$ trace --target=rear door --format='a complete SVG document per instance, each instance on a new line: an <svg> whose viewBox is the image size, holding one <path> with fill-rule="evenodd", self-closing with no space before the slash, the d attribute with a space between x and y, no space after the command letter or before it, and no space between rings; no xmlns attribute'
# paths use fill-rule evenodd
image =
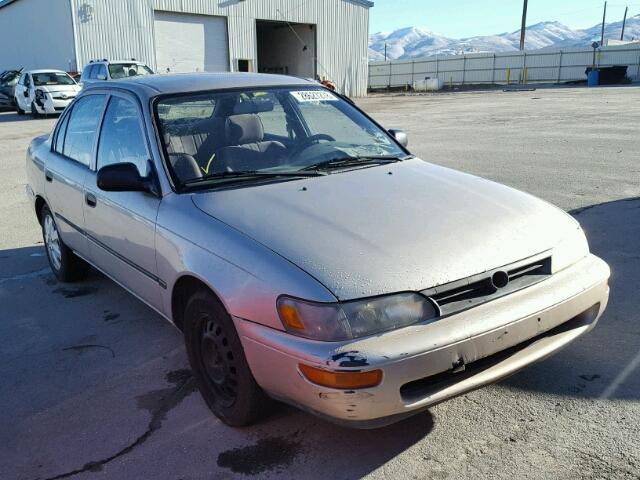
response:
<svg viewBox="0 0 640 480"><path fill-rule="evenodd" d="M110 96L105 113L97 149L97 167L89 172L85 184L86 201L84 207L87 236L89 240L90 258L95 265L125 287L158 310L162 309L160 289L167 286L157 276L155 245L156 220L160 197L140 192L106 192L97 188L96 171L107 165L119 163L134 163L142 177L149 175L149 147L144 128L140 106L134 97L124 93L115 93Z"/></svg>
<svg viewBox="0 0 640 480"><path fill-rule="evenodd" d="M94 157L99 126L106 100L105 95L88 95L81 98L73 105L72 109L64 114L54 135L51 154L47 157L45 167L45 193L49 207L52 209L63 242L84 257L88 258L88 247L84 233L84 185Z"/></svg>

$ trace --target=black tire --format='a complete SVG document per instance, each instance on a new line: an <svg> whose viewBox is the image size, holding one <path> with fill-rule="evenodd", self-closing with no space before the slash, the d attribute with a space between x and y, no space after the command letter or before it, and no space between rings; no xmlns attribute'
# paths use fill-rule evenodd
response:
<svg viewBox="0 0 640 480"><path fill-rule="evenodd" d="M45 205L42 210L41 215L43 236L45 248L51 269L58 280L62 282L71 282L80 280L86 277L91 267L83 260L76 255L64 244L59 235L56 222L49 208Z"/></svg>
<svg viewBox="0 0 640 480"><path fill-rule="evenodd" d="M25 111L21 109L19 105L16 102L16 106L17 114L20 115L25 115Z"/></svg>
<svg viewBox="0 0 640 480"><path fill-rule="evenodd" d="M230 317L218 299L209 291L204 289L194 294L187 302L184 318L184 330L186 347L192 371L202 396L213 413L227 425L237 427L249 425L269 413L272 402L257 384L249 368L240 340Z"/></svg>
<svg viewBox="0 0 640 480"><path fill-rule="evenodd" d="M31 115L35 118L40 118L42 115L37 110L36 106L34 102L32 102L31 105Z"/></svg>

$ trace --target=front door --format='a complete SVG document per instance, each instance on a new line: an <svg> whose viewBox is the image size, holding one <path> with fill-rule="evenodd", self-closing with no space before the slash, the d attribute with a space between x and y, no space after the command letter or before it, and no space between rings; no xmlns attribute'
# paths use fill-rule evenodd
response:
<svg viewBox="0 0 640 480"><path fill-rule="evenodd" d="M110 97L104 117L97 149L97 168L89 172L85 186L86 201L84 206L85 222L91 260L95 265L135 294L158 310L162 308L160 289L167 286L157 276L155 245L155 228L160 199L152 194L137 192L108 192L98 189L96 182L96 171L107 165L118 163L134 163L142 177L149 174L149 149L143 127L141 112L136 99L124 94L114 94Z"/></svg>
<svg viewBox="0 0 640 480"><path fill-rule="evenodd" d="M30 73L23 73L15 89L15 99L18 106L21 110L28 112L30 111L32 99L31 86L32 83Z"/></svg>
<svg viewBox="0 0 640 480"><path fill-rule="evenodd" d="M51 154L47 156L45 164L45 193L48 204L53 213L63 242L84 257L88 258L88 247L84 233L84 186L95 151L98 130L106 99L105 95L88 95L78 100L62 119L53 139Z"/></svg>

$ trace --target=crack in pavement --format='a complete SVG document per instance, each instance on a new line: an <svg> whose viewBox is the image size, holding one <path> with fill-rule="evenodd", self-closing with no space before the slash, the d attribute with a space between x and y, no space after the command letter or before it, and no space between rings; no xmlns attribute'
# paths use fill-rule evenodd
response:
<svg viewBox="0 0 640 480"><path fill-rule="evenodd" d="M187 369L168 372L165 379L176 386L149 392L137 397L138 407L147 410L152 414L146 430L128 445L109 457L85 463L83 467L53 476L49 477L43 480L56 480L68 478L86 472L100 472L104 466L114 460L129 453L147 441L154 432L160 428L168 413L177 406L189 395L197 390L191 371Z"/></svg>
<svg viewBox="0 0 640 480"><path fill-rule="evenodd" d="M102 345L96 344L82 344L74 346L67 347L62 349L62 351L76 351L80 353L87 349L96 348L108 350L111 354L112 358L116 357L114 350L110 347Z"/></svg>

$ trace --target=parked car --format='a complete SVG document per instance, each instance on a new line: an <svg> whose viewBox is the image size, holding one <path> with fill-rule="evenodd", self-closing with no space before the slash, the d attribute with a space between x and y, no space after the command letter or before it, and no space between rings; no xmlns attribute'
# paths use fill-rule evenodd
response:
<svg viewBox="0 0 640 480"><path fill-rule="evenodd" d="M142 62L139 62L134 59L128 61L126 60L110 61L106 59L102 60L96 60L92 61L84 67L80 80L81 87L89 84L101 81L108 81L144 75L154 74L152 70Z"/></svg>
<svg viewBox="0 0 640 480"><path fill-rule="evenodd" d="M16 70L7 70L0 73L0 108L15 108L15 86L17 85L22 69Z"/></svg>
<svg viewBox="0 0 640 480"><path fill-rule="evenodd" d="M592 329L607 305L609 266L590 253L583 229L570 215L526 193L418 159L407 150L407 136L399 130L385 130L350 101L313 82L284 76L239 73L153 76L88 86L60 118L52 134L32 140L27 159L28 191L42 229L50 266L60 282L84 278L90 264L106 274L183 331L190 365L202 395L213 412L228 425L246 425L263 415L270 398L281 400L338 423L367 429L397 421L442 401L503 378L559 350Z"/></svg>
<svg viewBox="0 0 640 480"><path fill-rule="evenodd" d="M53 114L62 112L76 96L80 90L79 85L65 72L57 70L30 70L22 73L18 82L15 87L14 98L19 116L29 112L36 117L43 114Z"/></svg>

